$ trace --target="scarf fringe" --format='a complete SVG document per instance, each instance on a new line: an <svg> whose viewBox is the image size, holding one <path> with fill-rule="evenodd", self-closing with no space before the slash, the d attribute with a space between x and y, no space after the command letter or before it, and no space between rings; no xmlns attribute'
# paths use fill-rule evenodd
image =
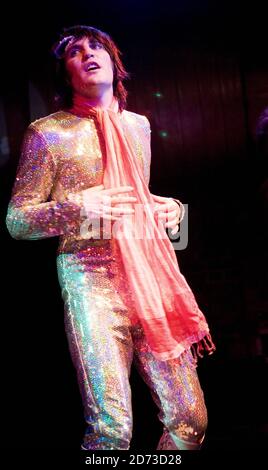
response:
<svg viewBox="0 0 268 470"><path fill-rule="evenodd" d="M178 357L173 359L179 360L180 365L182 366L190 363L195 368L197 367L199 358L203 358L206 351L210 356L216 350L216 346L213 342L211 335L209 333L199 341L191 345L190 348L185 349L182 354Z"/></svg>
<svg viewBox="0 0 268 470"><path fill-rule="evenodd" d="M209 333L197 343L192 344L190 348L191 353L194 361L197 366L198 360L198 358L203 358L206 351L210 356L216 350L216 346L213 342L211 335Z"/></svg>

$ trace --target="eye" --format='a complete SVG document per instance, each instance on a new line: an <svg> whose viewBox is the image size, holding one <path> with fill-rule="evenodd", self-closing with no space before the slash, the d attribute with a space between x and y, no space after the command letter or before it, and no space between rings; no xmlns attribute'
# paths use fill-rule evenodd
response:
<svg viewBox="0 0 268 470"><path fill-rule="evenodd" d="M91 41L90 44L89 44L92 49L103 49L103 45L98 41L96 39L95 41Z"/></svg>
<svg viewBox="0 0 268 470"><path fill-rule="evenodd" d="M73 48L73 50L72 48L70 52L69 50L69 57L71 57L71 58L76 56L77 52L79 52L79 49L77 48Z"/></svg>

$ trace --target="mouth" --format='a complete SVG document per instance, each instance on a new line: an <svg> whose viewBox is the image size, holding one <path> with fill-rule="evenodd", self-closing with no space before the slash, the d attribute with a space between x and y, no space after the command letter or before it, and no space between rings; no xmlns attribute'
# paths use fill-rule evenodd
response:
<svg viewBox="0 0 268 470"><path fill-rule="evenodd" d="M85 73L86 72L92 72L97 70L101 68L100 67L96 62L90 62L88 63L84 66Z"/></svg>

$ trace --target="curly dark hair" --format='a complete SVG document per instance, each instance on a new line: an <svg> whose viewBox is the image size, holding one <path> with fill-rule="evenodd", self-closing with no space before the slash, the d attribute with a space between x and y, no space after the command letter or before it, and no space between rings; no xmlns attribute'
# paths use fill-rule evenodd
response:
<svg viewBox="0 0 268 470"><path fill-rule="evenodd" d="M102 44L103 46L109 54L113 63L114 74L113 87L114 96L118 99L119 109L121 111L126 108L127 100L127 91L122 82L130 77L130 75L125 69L120 57L122 54L110 36L106 33L94 27L81 25L77 25L71 27L65 28L61 34L59 40L52 46L52 53L56 61L56 74L55 78L56 84L56 90L55 101L58 108L63 107L70 107L72 104L72 89L67 79L67 75L65 66L64 55L65 49L70 40L77 39L81 39L85 37L93 38Z"/></svg>

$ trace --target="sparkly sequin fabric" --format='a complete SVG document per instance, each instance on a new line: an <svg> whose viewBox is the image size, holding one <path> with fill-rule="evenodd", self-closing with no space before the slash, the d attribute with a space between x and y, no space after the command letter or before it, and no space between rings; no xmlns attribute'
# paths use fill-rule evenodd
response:
<svg viewBox="0 0 268 470"><path fill-rule="evenodd" d="M86 429L81 449L129 449L132 432L131 392L129 382L130 369L133 362L149 387L153 398L159 409L159 418L165 428L158 445L158 449L170 449L199 448L205 433L207 416L203 393L200 387L195 364L190 352L183 353L183 357L166 361L157 360L149 348L142 328L135 313L132 295L128 287L121 257L112 239L84 239L80 233L81 216L80 207L68 200L68 195L102 183L105 160L105 146L93 118L81 118L69 112L61 111L33 123L29 126L23 144L22 153L7 215L7 226L12 236L18 239L37 239L60 235L57 262L58 275L65 307L64 320L70 352L77 376L84 407ZM132 141L148 184L150 161L150 127L146 117L124 110L121 115L122 127Z"/></svg>
<svg viewBox="0 0 268 470"><path fill-rule="evenodd" d="M13 237L19 239L38 239L60 235L59 252L67 252L76 251L85 246L84 240L80 237L80 229L82 220L80 214L81 208L68 200L68 195L101 184L103 179L103 172L105 161L105 144L93 118L82 118L66 111L61 111L36 121L30 125L26 133L23 145L22 152L6 220L8 229ZM124 110L120 116L123 128L133 143L135 152L143 170L147 183L149 179L150 159L150 126L146 117ZM98 246L101 241L97 240Z"/></svg>

